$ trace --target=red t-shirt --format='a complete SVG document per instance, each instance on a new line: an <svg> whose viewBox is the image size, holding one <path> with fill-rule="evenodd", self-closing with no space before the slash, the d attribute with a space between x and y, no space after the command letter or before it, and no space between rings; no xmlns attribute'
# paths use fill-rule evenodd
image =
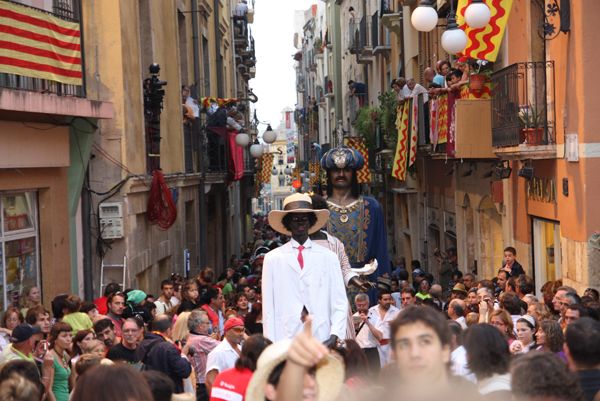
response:
<svg viewBox="0 0 600 401"><path fill-rule="evenodd" d="M232 368L219 373L214 380L210 396L210 401L243 401L250 380L254 372L246 368L239 370Z"/></svg>
<svg viewBox="0 0 600 401"><path fill-rule="evenodd" d="M94 304L95 304L100 315L106 315L108 312L107 299L108 298L103 296L94 300Z"/></svg>

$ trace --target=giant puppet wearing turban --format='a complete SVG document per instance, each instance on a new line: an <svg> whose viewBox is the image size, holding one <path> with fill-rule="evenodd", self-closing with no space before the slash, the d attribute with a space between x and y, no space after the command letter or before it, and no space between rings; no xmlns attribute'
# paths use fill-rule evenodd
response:
<svg viewBox="0 0 600 401"><path fill-rule="evenodd" d="M378 269L368 277L370 281L377 281L378 277L390 272L390 263L387 246L387 240L384 215L380 204L372 197L361 195L356 175L356 171L362 168L364 164L364 158L357 150L346 147L338 147L330 150L324 154L321 160L321 166L327 171L327 201L330 212L330 216L327 226L327 231L343 243L352 267L359 268L376 258L378 264ZM376 303L375 290L370 290L369 294L372 305Z"/></svg>

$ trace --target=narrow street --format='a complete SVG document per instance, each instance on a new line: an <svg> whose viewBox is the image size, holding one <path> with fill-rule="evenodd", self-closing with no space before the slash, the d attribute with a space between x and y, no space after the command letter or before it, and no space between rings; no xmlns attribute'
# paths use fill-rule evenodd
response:
<svg viewBox="0 0 600 401"><path fill-rule="evenodd" d="M0 0L0 383L0 400L147 400L170 399L252 401L334 401L348 398L349 389L365 388L356 398L383 398L402 393L410 399L598 400L600 387L600 298L600 190L596 177L600 167L599 100L593 78L598 56L600 1L589 0ZM554 381L540 375L551 371Z"/></svg>

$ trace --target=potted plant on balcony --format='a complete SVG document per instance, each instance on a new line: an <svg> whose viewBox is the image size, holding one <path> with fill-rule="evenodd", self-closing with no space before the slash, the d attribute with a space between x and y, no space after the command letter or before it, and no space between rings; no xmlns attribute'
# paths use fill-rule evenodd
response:
<svg viewBox="0 0 600 401"><path fill-rule="evenodd" d="M378 107L363 107L358 110L356 118L353 125L360 136L364 139L366 145L370 150L375 145L377 129L379 123L380 111Z"/></svg>
<svg viewBox="0 0 600 401"><path fill-rule="evenodd" d="M529 145L538 145L542 144L544 131L544 128L542 124L543 113L536 109L533 105L529 104L528 106L522 107L519 113L519 119L521 127L521 132L520 143L525 143Z"/></svg>
<svg viewBox="0 0 600 401"><path fill-rule="evenodd" d="M314 42L314 49L317 54L319 54L323 53L323 43L321 38L316 38Z"/></svg>
<svg viewBox="0 0 600 401"><path fill-rule="evenodd" d="M396 93L391 90L378 95L378 99L380 104L380 125L384 135L383 142L384 147L391 149L395 149L397 141L397 137L396 120L398 103Z"/></svg>
<svg viewBox="0 0 600 401"><path fill-rule="evenodd" d="M469 91L476 95L480 95L482 92L485 84L490 81L492 70L492 63L484 60L476 60L474 68L472 72L469 77Z"/></svg>

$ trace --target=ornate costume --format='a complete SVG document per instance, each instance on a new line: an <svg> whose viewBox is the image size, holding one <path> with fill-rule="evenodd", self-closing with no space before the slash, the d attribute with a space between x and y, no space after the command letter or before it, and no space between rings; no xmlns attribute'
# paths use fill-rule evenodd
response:
<svg viewBox="0 0 600 401"><path fill-rule="evenodd" d="M387 238L383 211L379 203L374 198L366 196L359 196L357 200L347 205L342 206L328 200L330 215L326 230L332 235L338 238L344 245L352 268L359 268L373 259L377 260L379 267L377 271L369 276L369 281L377 281L377 278L386 273L390 274L390 262L387 247ZM357 150L346 147L338 147L326 152L321 161L321 165L325 170L350 168L356 173L364 164L364 158ZM368 291L372 305L376 303L376 296L375 291Z"/></svg>

